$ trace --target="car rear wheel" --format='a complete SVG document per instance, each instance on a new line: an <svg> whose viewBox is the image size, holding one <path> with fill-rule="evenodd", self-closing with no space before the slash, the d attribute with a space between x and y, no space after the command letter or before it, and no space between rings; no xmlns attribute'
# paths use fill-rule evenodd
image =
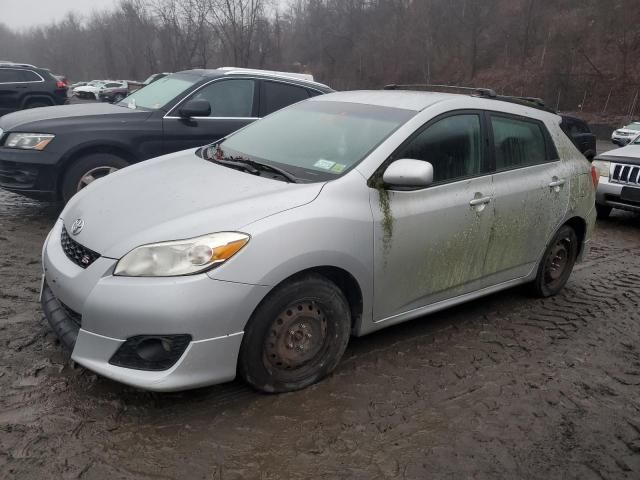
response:
<svg viewBox="0 0 640 480"><path fill-rule="evenodd" d="M612 207L610 207L602 205L596 205L596 207L597 215L598 219L607 219L610 215L612 211Z"/></svg>
<svg viewBox="0 0 640 480"><path fill-rule="evenodd" d="M539 265L537 275L532 285L534 294L544 298L556 295L563 289L569 279L576 261L578 253L578 240L574 229L569 226L564 225L556 234L548 246Z"/></svg>
<svg viewBox="0 0 640 480"><path fill-rule="evenodd" d="M78 192L93 182L129 165L129 163L121 158L114 155L103 153L98 153L85 156L77 161L69 168L64 177L62 185L62 198L65 204Z"/></svg>
<svg viewBox="0 0 640 480"><path fill-rule="evenodd" d="M334 370L343 355L350 337L351 316L348 303L342 291L332 282L320 275L306 275L277 287L262 303L249 321L244 334L239 360L238 371L245 381L258 390L270 393L290 392L304 388L324 378Z"/></svg>
<svg viewBox="0 0 640 480"><path fill-rule="evenodd" d="M115 95L113 99L113 103L118 103L122 101L125 97L124 94L119 93Z"/></svg>

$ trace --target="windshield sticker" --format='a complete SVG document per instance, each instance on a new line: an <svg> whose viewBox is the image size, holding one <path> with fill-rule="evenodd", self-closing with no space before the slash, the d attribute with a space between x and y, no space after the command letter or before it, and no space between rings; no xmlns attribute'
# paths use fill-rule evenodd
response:
<svg viewBox="0 0 640 480"><path fill-rule="evenodd" d="M331 169L332 172L337 173L341 173L345 170L346 166L347 165L343 164L336 163Z"/></svg>
<svg viewBox="0 0 640 480"><path fill-rule="evenodd" d="M321 159L314 164L314 167L326 170L330 170L337 164L334 162L330 161Z"/></svg>

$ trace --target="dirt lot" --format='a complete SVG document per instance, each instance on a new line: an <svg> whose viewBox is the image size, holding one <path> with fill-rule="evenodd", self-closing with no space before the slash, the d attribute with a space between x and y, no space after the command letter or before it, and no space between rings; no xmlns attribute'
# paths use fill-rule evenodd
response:
<svg viewBox="0 0 640 480"><path fill-rule="evenodd" d="M0 478L101 478L261 479L492 478L579 479L640 478L640 267L640 218L620 213L599 225L591 258L578 268L564 294L551 300L534 300L518 289L353 341L335 376L302 392L278 396L258 395L239 382L182 394L163 395L140 392L97 377L80 367L73 367L43 319L37 302L40 273L40 247L57 214L57 209L0 192Z"/></svg>

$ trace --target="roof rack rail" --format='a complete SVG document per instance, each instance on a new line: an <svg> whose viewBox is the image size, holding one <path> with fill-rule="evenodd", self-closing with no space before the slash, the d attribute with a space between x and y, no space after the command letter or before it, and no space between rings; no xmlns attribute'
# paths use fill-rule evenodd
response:
<svg viewBox="0 0 640 480"><path fill-rule="evenodd" d="M34 66L35 65L23 63L9 62L0 61L0 66L5 67L10 67L31 68L38 68Z"/></svg>
<svg viewBox="0 0 640 480"><path fill-rule="evenodd" d="M391 84L385 86L383 90L411 90L438 91L455 90L467 93L470 92L475 95L478 96L490 98L495 98L497 95L494 90L486 88L468 87L449 85L423 84Z"/></svg>
<svg viewBox="0 0 640 480"><path fill-rule="evenodd" d="M541 110L551 113L557 114L557 111L547 106L546 105L543 99L535 97L517 96L507 96L499 95L494 99L510 103L518 104L524 106L530 107Z"/></svg>
<svg viewBox="0 0 640 480"><path fill-rule="evenodd" d="M495 90L486 88L468 87L449 85L417 84L405 84L399 85L395 84L385 85L384 90L415 90L439 92L451 91L461 93L470 93L475 96L507 102L538 109L555 114L557 112L551 108L547 107L545 103L541 98L522 96L512 96L498 95Z"/></svg>

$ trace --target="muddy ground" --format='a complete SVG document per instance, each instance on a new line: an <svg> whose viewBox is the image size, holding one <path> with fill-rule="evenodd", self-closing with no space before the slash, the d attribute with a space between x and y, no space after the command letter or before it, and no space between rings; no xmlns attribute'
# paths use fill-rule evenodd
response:
<svg viewBox="0 0 640 480"><path fill-rule="evenodd" d="M130 478L230 479L455 479L462 478L587 479L640 478L640 218L622 212L599 224L592 256L578 268L562 296L547 300L532 299L522 290L513 290L353 341L336 373L324 382L299 393L268 397L254 392L239 382L180 394L152 394L121 386L72 365L44 321L37 302L40 273L40 247L57 214L56 208L0 192L0 478L56 478L111 479Z"/></svg>

